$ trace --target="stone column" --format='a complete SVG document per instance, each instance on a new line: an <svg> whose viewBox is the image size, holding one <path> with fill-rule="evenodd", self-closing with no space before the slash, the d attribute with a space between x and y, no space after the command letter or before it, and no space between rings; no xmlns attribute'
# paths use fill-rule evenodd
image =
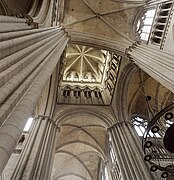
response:
<svg viewBox="0 0 174 180"><path fill-rule="evenodd" d="M47 117L41 117L40 115L36 121L35 125L33 129L28 138L26 145L23 150L19 160L12 177L11 180L33 180L31 179L38 180L46 180L51 179L51 175L52 169L53 159L55 151L55 144L56 134L58 130L57 127L53 121L52 121Z"/></svg>
<svg viewBox="0 0 174 180"><path fill-rule="evenodd" d="M38 99L39 98L44 87L49 78L52 74L68 41L67 35L61 27L54 27L38 29L33 29L32 25L27 24L27 20L18 18L0 16L0 27L4 27L3 31L0 30L0 100L0 122L1 126L0 131L0 174L1 174L23 130L28 118L32 115ZM8 26L4 26L7 21Z"/></svg>
<svg viewBox="0 0 174 180"><path fill-rule="evenodd" d="M109 130L113 144L113 149L114 149L117 160L121 173L122 180L146 180L144 179L152 180L154 179L149 170L143 159L143 155L139 146L139 142L137 142L137 138L136 138L131 125L130 122L120 122L115 124L114 124Z"/></svg>
<svg viewBox="0 0 174 180"><path fill-rule="evenodd" d="M10 16L4 16L0 15L0 33L10 32L14 31L25 30L27 30L34 28L28 24L29 20L23 18L19 18Z"/></svg>
<svg viewBox="0 0 174 180"><path fill-rule="evenodd" d="M129 57L130 56L135 63L136 64L144 71L160 83L171 91L174 92L174 54L172 54L163 50L157 49L154 48L147 45L145 45L135 44L133 47L129 48L128 52L127 52Z"/></svg>

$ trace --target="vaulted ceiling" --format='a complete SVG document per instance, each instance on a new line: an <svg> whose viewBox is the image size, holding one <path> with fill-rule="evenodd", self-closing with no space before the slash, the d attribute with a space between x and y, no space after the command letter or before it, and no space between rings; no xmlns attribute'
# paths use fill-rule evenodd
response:
<svg viewBox="0 0 174 180"><path fill-rule="evenodd" d="M88 38L93 39L91 43L96 44L97 39L109 41L116 43L120 42L123 47L128 44L133 42L133 30L132 26L136 15L139 8L144 5L144 1L140 0L134 1L128 1L100 0L65 0L65 7L63 24L71 36L71 41L78 41L77 39L81 36Z"/></svg>
<svg viewBox="0 0 174 180"><path fill-rule="evenodd" d="M167 89L158 82L141 70L137 68L137 70L133 75L129 83L129 85L127 99L128 106L127 106L130 119L133 115L143 116L142 117L149 119L150 118L151 118L150 114L155 114L165 107L170 104L174 101L174 94ZM147 95L151 97L151 99L148 103L146 100Z"/></svg>
<svg viewBox="0 0 174 180"><path fill-rule="evenodd" d="M135 16L139 8L144 5L142 1L125 1L103 0L65 0L64 19L62 24L68 32L70 36L70 41L75 44L69 44L66 53L64 69L64 81L67 80L68 75L73 75L71 74L77 72L80 81L84 81L84 75L89 72L95 77L97 81L101 81L101 77L104 61L101 50L95 49L95 47L99 47L101 49L111 50L115 49L124 53L125 49L133 43L133 24ZM107 131L105 127L100 123L100 119L87 115L79 114L70 117L64 122L61 125L56 144L56 150L53 167L52 180L99 180L98 173L101 161L106 161L106 156L107 146L106 148Z"/></svg>
<svg viewBox="0 0 174 180"><path fill-rule="evenodd" d="M71 117L69 115L68 118L61 124L60 131L58 134L58 138L56 144L56 151L54 159L53 169L52 176L52 180L97 180L98 178L98 172L100 165L101 160L105 161L105 153L106 149L105 145L107 133L106 134L106 129L101 122L101 119L99 119L95 116L92 116L88 114L79 113Z"/></svg>
<svg viewBox="0 0 174 180"><path fill-rule="evenodd" d="M64 68L63 66L64 71L63 80L66 81L71 81L90 82L101 82L104 69L105 58L101 50L99 49L94 48L85 46L76 45L70 44L72 45L68 45L66 52L66 57L64 61Z"/></svg>

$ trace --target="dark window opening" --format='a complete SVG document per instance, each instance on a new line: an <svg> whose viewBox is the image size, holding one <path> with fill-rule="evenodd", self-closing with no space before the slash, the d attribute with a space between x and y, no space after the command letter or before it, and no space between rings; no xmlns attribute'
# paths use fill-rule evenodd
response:
<svg viewBox="0 0 174 180"><path fill-rule="evenodd" d="M76 97L80 97L80 91L75 90L74 93L75 98Z"/></svg>
<svg viewBox="0 0 174 180"><path fill-rule="evenodd" d="M86 98L91 97L91 92L89 91L84 91L84 92L85 97L88 97Z"/></svg>
<svg viewBox="0 0 174 180"><path fill-rule="evenodd" d="M65 97L70 96L70 90L63 90L63 96Z"/></svg>
<svg viewBox="0 0 174 180"><path fill-rule="evenodd" d="M112 80L114 80L114 76L110 73L109 78Z"/></svg>
<svg viewBox="0 0 174 180"><path fill-rule="evenodd" d="M109 84L108 83L107 87L109 91L112 91L111 85Z"/></svg>
<svg viewBox="0 0 174 180"><path fill-rule="evenodd" d="M112 63L111 68L114 70L116 70L117 67L116 67L115 63Z"/></svg>

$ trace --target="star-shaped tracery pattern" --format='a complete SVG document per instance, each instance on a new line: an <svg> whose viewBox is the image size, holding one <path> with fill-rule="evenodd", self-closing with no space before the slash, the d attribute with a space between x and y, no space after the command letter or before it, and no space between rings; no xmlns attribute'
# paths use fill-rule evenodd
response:
<svg viewBox="0 0 174 180"><path fill-rule="evenodd" d="M90 47L79 45L74 45L70 44L72 45L68 45L66 55L64 71L63 76L63 81L69 81L88 82L101 82L104 69L105 59L102 50L97 49Z"/></svg>

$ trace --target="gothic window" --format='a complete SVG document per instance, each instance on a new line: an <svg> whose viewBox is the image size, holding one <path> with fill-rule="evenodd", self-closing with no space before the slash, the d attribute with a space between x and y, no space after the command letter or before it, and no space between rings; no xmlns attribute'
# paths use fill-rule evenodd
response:
<svg viewBox="0 0 174 180"><path fill-rule="evenodd" d="M64 89L63 92L63 96L66 97L70 96L70 90L68 89Z"/></svg>
<svg viewBox="0 0 174 180"><path fill-rule="evenodd" d="M114 179L120 179L120 169L116 158L114 150L111 136L109 134L109 166L111 170L111 175L113 178Z"/></svg>
<svg viewBox="0 0 174 180"><path fill-rule="evenodd" d="M105 180L109 180L109 177L107 167L105 165L104 173L105 171L104 175L105 173Z"/></svg>
<svg viewBox="0 0 174 180"><path fill-rule="evenodd" d="M33 118L29 118L23 130L25 132L29 132L31 126L33 122Z"/></svg>
<svg viewBox="0 0 174 180"><path fill-rule="evenodd" d="M74 91L74 95L76 98L80 97L81 94L81 90L79 88L75 88Z"/></svg>
<svg viewBox="0 0 174 180"><path fill-rule="evenodd" d="M110 92L112 91L112 88L110 84L108 84L107 87Z"/></svg>
<svg viewBox="0 0 174 180"><path fill-rule="evenodd" d="M112 165L114 162L115 164L116 159L113 147L112 146L112 142L110 138L109 141L109 145L110 145L109 149L109 153Z"/></svg>
<svg viewBox="0 0 174 180"><path fill-rule="evenodd" d="M95 97L98 97L98 94L95 90L94 95L95 93Z"/></svg>
<svg viewBox="0 0 174 180"><path fill-rule="evenodd" d="M141 19L140 18L137 24L137 30L139 37L140 35L141 40L145 40L146 41L148 40L151 29L153 22L154 17L155 15L156 9L150 9L146 11L146 12Z"/></svg>
<svg viewBox="0 0 174 180"><path fill-rule="evenodd" d="M116 64L112 62L111 67L113 70L116 70L117 66L115 65Z"/></svg>
<svg viewBox="0 0 174 180"><path fill-rule="evenodd" d="M113 77L112 73L110 73L109 77L113 82L114 79L114 75Z"/></svg>
<svg viewBox="0 0 174 180"><path fill-rule="evenodd" d="M28 119L26 124L23 130L23 132L20 137L18 141L17 147L15 148L14 152L19 154L21 151L21 149L19 149L19 145L21 147L25 140L28 133L29 133L31 126L33 122L33 118L32 117Z"/></svg>
<svg viewBox="0 0 174 180"><path fill-rule="evenodd" d="M155 22L154 29L151 40L152 40L153 43L157 44L161 44L163 40L163 38L165 34L165 29L167 28L167 24L169 23L170 14L172 6L172 2L165 2L163 3L159 6L159 7L157 15Z"/></svg>
<svg viewBox="0 0 174 180"><path fill-rule="evenodd" d="M102 169L102 176L101 180L109 180L108 170L107 169L106 165L104 165Z"/></svg>
<svg viewBox="0 0 174 180"><path fill-rule="evenodd" d="M84 92L84 96L88 98L92 97L91 96L91 91L87 89L85 89Z"/></svg>
<svg viewBox="0 0 174 180"><path fill-rule="evenodd" d="M100 92L97 88L94 92L96 98L102 98L101 92Z"/></svg>
<svg viewBox="0 0 174 180"><path fill-rule="evenodd" d="M76 97L80 97L80 91L75 90L74 93L75 98Z"/></svg>
<svg viewBox="0 0 174 180"><path fill-rule="evenodd" d="M137 116L133 118L132 117L132 122L137 133L141 138L145 132L145 130L148 124L148 120L145 119L141 117ZM161 136L157 133L153 133L151 132L149 133L151 137L155 137L153 136L158 137L159 137Z"/></svg>
<svg viewBox="0 0 174 180"><path fill-rule="evenodd" d="M65 98L70 96L70 91L71 91L69 87L68 86L64 88L63 91L63 95Z"/></svg>
<svg viewBox="0 0 174 180"><path fill-rule="evenodd" d="M63 90L63 96L66 97L66 90Z"/></svg>

